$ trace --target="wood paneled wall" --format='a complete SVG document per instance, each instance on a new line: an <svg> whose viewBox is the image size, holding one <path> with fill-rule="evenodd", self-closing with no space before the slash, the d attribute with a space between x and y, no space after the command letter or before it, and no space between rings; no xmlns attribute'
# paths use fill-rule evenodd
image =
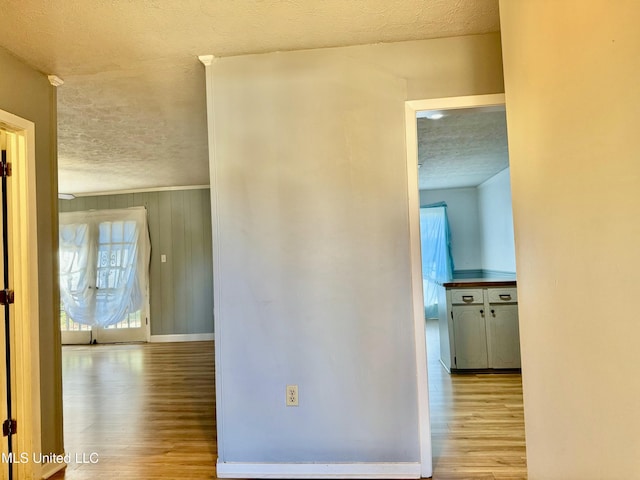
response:
<svg viewBox="0 0 640 480"><path fill-rule="evenodd" d="M59 200L59 212L65 212L95 209L109 209L145 206L147 210L151 242L150 289L150 307L151 335L162 335L213 333L213 293L210 194L209 189L198 189L80 197L73 200ZM165 264L160 261L163 254L168 258Z"/></svg>

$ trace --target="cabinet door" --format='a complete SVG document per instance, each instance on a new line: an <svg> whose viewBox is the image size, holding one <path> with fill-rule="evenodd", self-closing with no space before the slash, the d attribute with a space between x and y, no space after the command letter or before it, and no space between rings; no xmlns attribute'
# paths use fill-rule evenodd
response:
<svg viewBox="0 0 640 480"><path fill-rule="evenodd" d="M457 306L453 306L452 310L456 361L455 368L460 369L474 369L489 368L488 362L485 319L484 314L484 305Z"/></svg>
<svg viewBox="0 0 640 480"><path fill-rule="evenodd" d="M501 368L520 368L520 347L519 338L518 307L515 305L490 305L490 309L488 317L489 341L491 346L490 351L490 367L498 369Z"/></svg>

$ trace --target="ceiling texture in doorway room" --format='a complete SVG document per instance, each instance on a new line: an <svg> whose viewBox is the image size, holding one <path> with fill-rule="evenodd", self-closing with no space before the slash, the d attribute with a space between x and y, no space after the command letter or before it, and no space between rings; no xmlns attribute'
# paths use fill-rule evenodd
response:
<svg viewBox="0 0 640 480"><path fill-rule="evenodd" d="M418 140L419 186L421 190L432 189L475 187L509 166L505 109L501 107L487 108L451 110L441 112L445 115L441 119L417 118Z"/></svg>
<svg viewBox="0 0 640 480"><path fill-rule="evenodd" d="M57 0L0 0L0 45L45 74L56 74L66 82L58 90L59 156L59 188L61 192L76 193L208 184L208 167L204 72L196 56L210 53L219 57L269 52L447 37L499 31L498 0L252 0L248 1L224 0Z"/></svg>

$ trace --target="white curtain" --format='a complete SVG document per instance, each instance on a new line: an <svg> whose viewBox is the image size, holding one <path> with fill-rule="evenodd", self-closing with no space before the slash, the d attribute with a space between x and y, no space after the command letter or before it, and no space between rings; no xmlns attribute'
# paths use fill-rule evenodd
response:
<svg viewBox="0 0 640 480"><path fill-rule="evenodd" d="M141 309L145 300L147 273L149 263L150 247L146 218L146 210L143 206L128 209L100 210L60 213L59 251L61 300L66 314L75 322L87 325L105 327L121 322L128 314Z"/></svg>
<svg viewBox="0 0 640 480"><path fill-rule="evenodd" d="M437 318L438 309L437 303L439 286L452 278L453 268L453 261L450 246L450 235L446 209L446 204L442 203L420 208L420 216L421 245L425 318Z"/></svg>

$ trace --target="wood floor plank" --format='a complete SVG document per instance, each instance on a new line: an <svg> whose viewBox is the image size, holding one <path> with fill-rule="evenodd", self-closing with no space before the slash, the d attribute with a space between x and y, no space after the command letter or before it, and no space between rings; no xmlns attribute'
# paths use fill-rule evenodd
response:
<svg viewBox="0 0 640 480"><path fill-rule="evenodd" d="M73 454L99 453L99 464L70 463L66 470L55 475L53 480L214 479L217 453L215 413L214 342L63 347L64 415L66 452ZM523 480L527 478L521 377L517 374L479 374L449 375L439 363L437 325L428 320L429 385L435 480Z"/></svg>
<svg viewBox="0 0 640 480"><path fill-rule="evenodd" d="M499 479L526 480L527 475L521 374L448 374L439 361L439 342L437 321L427 320L427 333L428 366L434 473L433 478L437 480L467 480Z"/></svg>
<svg viewBox="0 0 640 480"><path fill-rule="evenodd" d="M51 478L71 480L98 479L138 480L143 479L214 479L217 450L215 431L214 342L177 343L67 347L63 347L63 369L65 441L66 451L72 455L95 452L99 454L99 462L95 464L72 463L62 472Z"/></svg>

